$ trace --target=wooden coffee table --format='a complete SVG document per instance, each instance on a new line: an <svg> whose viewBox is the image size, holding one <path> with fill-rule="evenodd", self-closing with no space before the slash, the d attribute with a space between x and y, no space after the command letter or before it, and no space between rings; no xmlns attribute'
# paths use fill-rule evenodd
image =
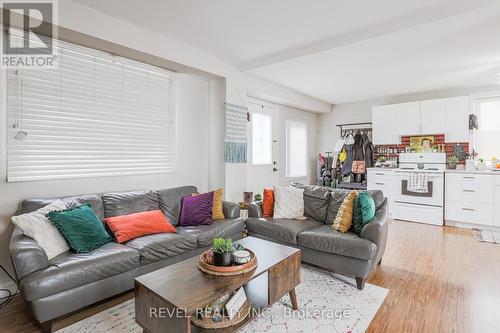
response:
<svg viewBox="0 0 500 333"><path fill-rule="evenodd" d="M270 306L287 293L290 294L293 309L298 309L295 288L300 282L300 267L301 261L300 250L252 237L248 237L236 242L256 253L258 263L257 268L253 271L238 276L214 276L203 273L197 268L198 256L192 258L139 277L135 279L135 313L136 321L146 332L153 333L190 332L198 332L202 330L191 324L191 316L195 315L197 310L228 293L236 290L244 286L247 298L251 300L253 307L261 309ZM250 316L241 323L223 330L223 332L234 332L255 317Z"/></svg>

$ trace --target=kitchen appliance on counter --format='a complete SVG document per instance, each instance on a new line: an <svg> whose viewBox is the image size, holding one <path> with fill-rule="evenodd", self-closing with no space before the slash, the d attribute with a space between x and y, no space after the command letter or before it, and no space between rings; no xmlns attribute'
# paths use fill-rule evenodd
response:
<svg viewBox="0 0 500 333"><path fill-rule="evenodd" d="M443 225L444 219L444 173L446 169L446 153L399 153L399 168L394 170L393 187L393 201L392 218L397 219L436 225Z"/></svg>

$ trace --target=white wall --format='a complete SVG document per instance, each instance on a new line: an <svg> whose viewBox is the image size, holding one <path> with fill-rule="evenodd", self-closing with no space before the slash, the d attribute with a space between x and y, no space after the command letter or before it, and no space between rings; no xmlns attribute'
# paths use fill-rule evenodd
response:
<svg viewBox="0 0 500 333"><path fill-rule="evenodd" d="M158 189L186 185L196 185L200 191L207 191L209 184L209 148L210 141L209 130L210 88L208 80L178 73L176 87L177 103L176 118L178 131L176 136L177 152L177 172L169 174L116 177L59 180L24 182L6 183L6 135L4 126L0 126L0 144L1 150L0 183L0 263L4 266L10 267L9 250L9 241L12 228L10 218L16 210L20 201L27 198L67 196L68 195L139 189ZM6 113L5 102L5 81L3 77L1 92L2 105L1 110L2 123L5 124ZM220 95L216 88L214 95Z"/></svg>

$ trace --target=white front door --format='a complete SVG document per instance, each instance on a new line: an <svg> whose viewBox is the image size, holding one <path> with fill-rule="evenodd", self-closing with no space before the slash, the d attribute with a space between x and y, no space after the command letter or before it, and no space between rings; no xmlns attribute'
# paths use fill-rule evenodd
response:
<svg viewBox="0 0 500 333"><path fill-rule="evenodd" d="M247 191L254 192L254 195L258 193L262 195L263 189L272 187L279 184L279 177L280 167L278 164L278 150L279 146L278 139L278 107L271 105L266 105L250 102L248 106L250 114L249 147L249 162L247 172Z"/></svg>

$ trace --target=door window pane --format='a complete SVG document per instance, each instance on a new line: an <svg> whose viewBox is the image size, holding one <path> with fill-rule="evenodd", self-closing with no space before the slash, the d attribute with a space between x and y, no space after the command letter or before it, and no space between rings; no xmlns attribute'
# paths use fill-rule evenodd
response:
<svg viewBox="0 0 500 333"><path fill-rule="evenodd" d="M487 98L478 100L476 104L476 112L478 116L479 124L479 129L476 133L475 145L475 149L478 153L480 157L490 160L493 157L500 157L500 148L498 144L500 141L500 97Z"/></svg>
<svg viewBox="0 0 500 333"><path fill-rule="evenodd" d="M307 177L307 125L302 122L288 120L286 123L286 177Z"/></svg>
<svg viewBox="0 0 500 333"><path fill-rule="evenodd" d="M272 121L271 116L261 113L252 113L252 161L253 165L264 165L272 163Z"/></svg>

